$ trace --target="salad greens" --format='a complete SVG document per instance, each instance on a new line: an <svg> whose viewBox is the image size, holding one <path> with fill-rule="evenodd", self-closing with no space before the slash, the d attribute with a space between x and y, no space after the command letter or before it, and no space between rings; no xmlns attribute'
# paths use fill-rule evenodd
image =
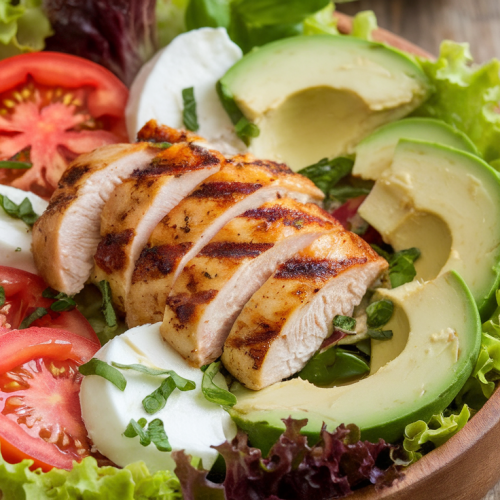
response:
<svg viewBox="0 0 500 500"><path fill-rule="evenodd" d="M45 45L44 40L53 33L50 23L42 8L42 0L20 0L16 2L8 0L0 0L0 59L5 58L23 53L43 50Z"/></svg>
<svg viewBox="0 0 500 500"><path fill-rule="evenodd" d="M139 462L129 465L122 469L109 466L98 467L97 462L93 457L86 457L81 463L75 463L71 471L55 469L45 473L38 469L34 471L30 470L32 460L25 460L17 464L9 464L0 455L0 482L4 500L82 500L91 498L95 500L182 500L179 481L171 471L161 471L151 474L143 462Z"/></svg>

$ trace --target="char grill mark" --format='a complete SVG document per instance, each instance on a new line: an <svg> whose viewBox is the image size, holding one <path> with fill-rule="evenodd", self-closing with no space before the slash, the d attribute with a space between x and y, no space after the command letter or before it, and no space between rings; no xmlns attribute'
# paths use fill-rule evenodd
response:
<svg viewBox="0 0 500 500"><path fill-rule="evenodd" d="M191 320L196 311L197 305L206 304L212 301L216 297L218 290L211 289L211 290L202 291L194 294L187 294L185 293L173 296L167 298L167 304L175 313L180 324L173 325L175 329L179 330L184 328L183 324Z"/></svg>
<svg viewBox="0 0 500 500"><path fill-rule="evenodd" d="M109 233L100 241L94 258L98 266L108 274L123 269L126 259L126 255L122 247L126 246L134 235L134 231L132 229L128 229L119 233Z"/></svg>
<svg viewBox="0 0 500 500"><path fill-rule="evenodd" d="M295 174L287 165L283 163L279 163L269 160L259 160L247 155L238 155L232 159L236 165L240 164L247 165L254 165L262 168L267 170L274 175L282 175Z"/></svg>
<svg viewBox="0 0 500 500"><path fill-rule="evenodd" d="M262 187L262 184L256 183L226 182L212 182L208 183L205 183L198 189L192 193L189 197L194 198L200 198L225 199L229 198L232 199L235 194L250 195Z"/></svg>
<svg viewBox="0 0 500 500"><path fill-rule="evenodd" d="M287 226L292 226L300 230L304 224L313 223L325 227L331 226L334 222L333 218L325 212L325 218L317 217L307 213L300 211L293 210L279 206L274 206L269 208L260 208L248 210L238 217L245 217L251 219L261 219L266 221L267 223L272 224L280 220Z"/></svg>
<svg viewBox="0 0 500 500"><path fill-rule="evenodd" d="M76 194L67 195L62 193L61 194L51 198L51 200L44 214L47 216L58 211L62 212L77 198Z"/></svg>
<svg viewBox="0 0 500 500"><path fill-rule="evenodd" d="M207 245L201 250L198 256L217 258L235 259L252 258L258 257L261 254L273 247L273 243L244 243L222 242L215 242Z"/></svg>
<svg viewBox="0 0 500 500"><path fill-rule="evenodd" d="M73 166L72 168L68 168L62 176L59 182L58 187L60 189L67 187L73 187L85 174L91 170L91 165L86 164L82 165Z"/></svg>
<svg viewBox="0 0 500 500"><path fill-rule="evenodd" d="M135 170L130 177L139 180L159 175L180 175L192 171L198 170L220 164L222 159L205 148L191 144L176 144L171 147L161 152L152 160L148 168Z"/></svg>
<svg viewBox="0 0 500 500"><path fill-rule="evenodd" d="M321 260L316 260L308 258L297 258L291 259L281 265L275 274L275 278L280 279L299 279L311 281L325 281L337 275L344 270L356 264L360 265L364 264L369 260L365 257L360 258L347 258L334 261L325 259Z"/></svg>
<svg viewBox="0 0 500 500"><path fill-rule="evenodd" d="M136 283L140 281L147 282L150 280L160 279L174 271L178 263L191 247L193 244L188 242L177 245L166 245L144 248L136 263L132 278L132 283Z"/></svg>

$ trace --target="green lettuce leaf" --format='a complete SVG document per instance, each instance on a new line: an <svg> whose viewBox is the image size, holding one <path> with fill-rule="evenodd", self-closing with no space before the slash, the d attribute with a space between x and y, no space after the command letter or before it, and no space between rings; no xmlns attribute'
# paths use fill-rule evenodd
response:
<svg viewBox="0 0 500 500"><path fill-rule="evenodd" d="M436 61L420 59L421 65L434 86L434 92L428 100L413 113L418 116L428 116L442 120L455 127L468 135L475 144L486 161L493 162L500 158L500 116L498 104L500 99L500 61L494 59L481 66L473 66L468 44L461 44L445 40L441 45L440 56Z"/></svg>
<svg viewBox="0 0 500 500"><path fill-rule="evenodd" d="M463 405L461 412L458 414L452 414L446 417L443 413L432 416L428 424L421 420L417 421L406 426L403 447L408 453L413 463L422 457L423 448L426 443L432 443L435 448L443 444L464 427L471 415L468 405Z"/></svg>
<svg viewBox="0 0 500 500"><path fill-rule="evenodd" d="M18 3L11 0L0 0L0 59L27 52L39 51L43 50L45 43L45 39L52 34L51 26L41 7L43 1L39 0L20 0Z"/></svg>
<svg viewBox="0 0 500 500"><path fill-rule="evenodd" d="M374 11L363 11L356 14L353 20L352 30L351 34L356 37L369 41L373 41L372 32L378 28L376 17Z"/></svg>
<svg viewBox="0 0 500 500"><path fill-rule="evenodd" d="M156 5L156 25L158 40L158 47L160 48L167 45L178 35L186 31L185 14L189 0L157 0Z"/></svg>
<svg viewBox="0 0 500 500"><path fill-rule="evenodd" d="M178 478L171 471L161 471L151 474L143 462L138 462L121 469L113 467L98 467L96 460L91 457L87 457L80 463L76 463L71 471L55 469L45 473L39 469L32 471L28 468L34 463L30 460L25 460L17 464L9 464L0 457L0 484L4 500L81 500L85 499L104 500L182 500Z"/></svg>

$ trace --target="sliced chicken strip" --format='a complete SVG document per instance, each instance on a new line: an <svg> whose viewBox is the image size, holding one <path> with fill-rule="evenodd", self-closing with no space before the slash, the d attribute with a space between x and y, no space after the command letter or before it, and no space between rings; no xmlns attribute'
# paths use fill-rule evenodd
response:
<svg viewBox="0 0 500 500"><path fill-rule="evenodd" d="M250 156L237 156L227 161L221 171L208 179L169 213L160 223L154 231L136 263L126 307L127 315L127 322L130 327L142 324L162 321L167 299L171 286L187 262L197 255L206 244L231 219L278 197L289 196L304 202L322 200L323 194L312 182L300 175L294 173L284 165L257 160Z"/></svg>
<svg viewBox="0 0 500 500"><path fill-rule="evenodd" d="M165 150L153 160L148 168L134 171L131 176L115 189L104 207L101 218L101 239L94 257L95 265L91 280L97 283L104 279L109 282L114 303L121 311L125 312L125 302L129 289L135 263L152 232L165 215L173 208L199 184L208 177L218 172L225 160L221 154L193 144L185 143L177 143Z"/></svg>
<svg viewBox="0 0 500 500"><path fill-rule="evenodd" d="M333 327L332 322L335 315L351 315L354 307L360 302L370 284L388 267L387 262L375 253L368 244L356 235L344 230L336 230L314 241L308 248L280 266L274 274L252 297L236 320L225 343L222 358L225 367L248 388L258 390L290 376L299 371L316 351Z"/></svg>
<svg viewBox="0 0 500 500"><path fill-rule="evenodd" d="M101 212L106 201L117 186L134 171L146 168L158 152L158 148L144 142L135 144L118 144L101 147L90 153L79 156L68 168L63 175L47 209L34 225L33 232L33 252L36 266L40 274L49 285L59 291L72 295L81 290L91 273L93 266L93 257L100 239L99 233Z"/></svg>
<svg viewBox="0 0 500 500"><path fill-rule="evenodd" d="M190 143L195 142L206 145L207 143L204 139L190 131L172 128L166 125L159 124L154 120L149 120L138 133L137 138L138 141L157 143L161 143L165 142L172 143L186 142Z"/></svg>
<svg viewBox="0 0 500 500"><path fill-rule="evenodd" d="M164 338L184 357L193 365L200 366L210 363L221 355L224 342L239 312L250 298L272 274L278 266L312 243L318 237L335 228L341 228L339 223L315 204L302 204L290 198L284 198L265 204L257 209L249 210L225 225L197 256L188 262L175 282L168 299L161 331Z"/></svg>

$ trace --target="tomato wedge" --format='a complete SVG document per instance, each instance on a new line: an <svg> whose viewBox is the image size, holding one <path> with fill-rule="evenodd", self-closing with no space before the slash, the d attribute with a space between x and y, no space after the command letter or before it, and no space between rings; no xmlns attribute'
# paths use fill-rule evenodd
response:
<svg viewBox="0 0 500 500"><path fill-rule="evenodd" d="M88 339L100 346L98 338L93 329L86 319L77 309L61 312L51 311L50 306L56 300L42 297L42 292L49 287L41 278L31 273L10 267L0 266L0 285L5 291L5 302L0 308L0 327L11 329L19 328L23 320L40 307L45 308L49 313L32 322L30 326L47 327L69 331Z"/></svg>
<svg viewBox="0 0 500 500"><path fill-rule="evenodd" d="M78 371L78 366L90 360L99 348L94 342L72 333L54 329L33 327L25 330L17 330L0 332L0 349L2 356L0 363L0 439L2 455L9 463L16 463L27 457L34 460L33 469L41 467L45 472L53 467L71 469L73 460L79 461L92 454L91 447L81 416L79 393L82 377ZM105 458L98 454L94 455L102 465L110 464Z"/></svg>
<svg viewBox="0 0 500 500"><path fill-rule="evenodd" d="M128 90L121 81L105 68L80 57L60 53L39 52L7 58L0 62L0 160L11 160L32 163L31 169L0 169L0 183L7 184L26 190L30 190L45 198L50 197L67 165L78 155L104 145L119 142L128 142L125 125L124 112L128 96Z"/></svg>

